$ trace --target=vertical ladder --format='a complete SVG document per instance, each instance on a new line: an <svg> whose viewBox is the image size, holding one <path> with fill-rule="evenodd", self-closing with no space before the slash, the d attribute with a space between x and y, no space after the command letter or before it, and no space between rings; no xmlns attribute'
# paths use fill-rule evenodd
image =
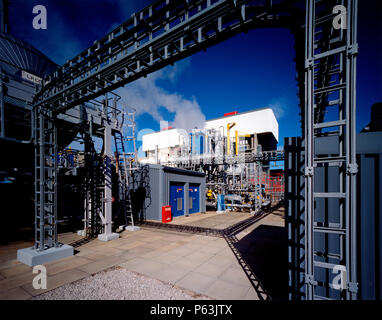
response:
<svg viewBox="0 0 382 320"><path fill-rule="evenodd" d="M57 129L54 122L53 113L50 108L41 107L34 110L33 115L35 118L34 134L35 140L35 243L34 248L40 251L61 245L57 241Z"/></svg>
<svg viewBox="0 0 382 320"><path fill-rule="evenodd" d="M96 238L101 232L101 223L100 218L103 214L103 210L104 186L103 163L102 159L97 153L94 147L94 143L89 133L91 130L87 127L83 134L83 138L85 146L85 164L86 174L84 184L85 207L84 222L84 226L85 236L91 238Z"/></svg>
<svg viewBox="0 0 382 320"><path fill-rule="evenodd" d="M355 92L357 41L356 34L357 0L328 1L306 0L306 39L305 62L305 181L305 285L307 299L357 299L356 240L356 178L357 170L356 157ZM319 167L329 171L329 167L338 167L338 190L329 192L330 187L320 191L315 181L315 173ZM316 154L315 146L318 137L333 136L338 139L338 154L320 155ZM332 10L337 4L346 9L346 28L334 26L333 21L339 13ZM346 273L346 287L342 289L334 285L334 268L343 268ZM324 220L319 221L316 210L319 201L325 204ZM338 201L338 212L330 212L327 205L331 201Z"/></svg>
<svg viewBox="0 0 382 320"><path fill-rule="evenodd" d="M134 221L131 201L130 192L129 177L129 173L131 173L132 167L131 162L129 157L132 153L125 153L124 139L123 135L119 132L115 132L114 135L115 146L116 152L115 151L116 159L116 163L118 167L118 174L119 184L121 188L121 192L122 198L121 200L126 223L126 228L131 222L131 225L134 229Z"/></svg>

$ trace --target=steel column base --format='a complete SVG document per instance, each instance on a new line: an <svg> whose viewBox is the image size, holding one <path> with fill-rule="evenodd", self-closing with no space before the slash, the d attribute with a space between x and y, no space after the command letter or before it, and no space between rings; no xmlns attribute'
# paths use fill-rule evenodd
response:
<svg viewBox="0 0 382 320"><path fill-rule="evenodd" d="M78 230L77 233L77 235L85 237L86 235L86 230Z"/></svg>
<svg viewBox="0 0 382 320"><path fill-rule="evenodd" d="M126 226L125 229L127 231L139 231L140 229L140 227L134 226Z"/></svg>
<svg viewBox="0 0 382 320"><path fill-rule="evenodd" d="M50 248L43 251L38 251L32 247L28 248L20 249L17 252L17 260L20 262L32 267L38 265L42 265L49 262L61 259L68 257L73 256L74 250L72 246L66 245L61 245L63 246Z"/></svg>
<svg viewBox="0 0 382 320"><path fill-rule="evenodd" d="M108 234L102 234L98 235L98 239L101 241L109 241L114 240L119 238L119 234L117 233L112 233Z"/></svg>

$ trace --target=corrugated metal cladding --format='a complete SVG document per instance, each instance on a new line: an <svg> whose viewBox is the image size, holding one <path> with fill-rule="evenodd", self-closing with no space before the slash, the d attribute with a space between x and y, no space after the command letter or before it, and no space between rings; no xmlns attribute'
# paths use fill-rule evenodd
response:
<svg viewBox="0 0 382 320"><path fill-rule="evenodd" d="M27 43L14 37L7 33L0 33L0 53L1 59L0 66L7 74L12 75L19 73L19 70L23 70L31 73L36 76L42 77L54 71L59 66L55 64L42 53L38 50Z"/></svg>
<svg viewBox="0 0 382 320"><path fill-rule="evenodd" d="M135 217L142 219L153 220L162 220L162 206L170 205L170 186L173 184L182 185L184 188L184 215L190 214L189 207L190 207L189 190L190 185L199 186L199 212L205 212L206 208L205 201L205 174L203 173L180 169L176 168L164 167L160 165L145 165L142 170L138 170L134 173L134 177L132 185L132 204ZM145 194L144 200L142 194Z"/></svg>
<svg viewBox="0 0 382 320"><path fill-rule="evenodd" d="M358 196L357 212L358 218L358 258L357 262L360 299L382 299L382 293L382 208L381 204L382 192L382 132L370 132L357 135L357 161L359 168L357 192ZM286 158L285 164L287 211L287 219L289 243L289 279L290 299L304 299L304 194L304 169L303 144L300 138L285 138L285 145ZM326 167L315 170L315 182L318 192L337 192L339 187L338 167ZM333 218L339 209L339 201L335 199L317 199L315 203L315 221L324 223L329 222L337 222ZM315 238L315 250L333 254L328 262L335 264L339 262L334 255L339 252L339 242L333 234ZM326 137L319 140L316 145L316 154L338 154L336 137ZM339 297L339 291L323 287L316 293L320 295L335 299ZM315 280L326 283L332 280L334 275L329 271L319 274L316 269ZM324 261L322 257L315 257L317 261Z"/></svg>
<svg viewBox="0 0 382 320"><path fill-rule="evenodd" d="M59 67L38 50L27 43L14 37L9 34L0 32L0 75L3 74L1 83L4 88L4 103L22 107L28 107L26 103L31 103L35 90L36 85L33 81L27 80L22 76L22 72L24 71L31 75L36 76L41 78L46 75L51 73Z"/></svg>
<svg viewBox="0 0 382 320"><path fill-rule="evenodd" d="M23 41L17 39L9 34L0 32L0 86L2 90L0 90L0 111L6 115L0 124L1 135L10 138L21 140L30 140L30 134L31 118L30 113L32 101L36 90L36 86L42 77L54 71L59 67L39 51Z"/></svg>

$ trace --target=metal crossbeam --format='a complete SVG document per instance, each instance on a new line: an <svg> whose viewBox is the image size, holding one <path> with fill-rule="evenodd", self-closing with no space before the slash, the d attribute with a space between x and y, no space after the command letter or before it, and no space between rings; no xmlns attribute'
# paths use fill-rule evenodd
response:
<svg viewBox="0 0 382 320"><path fill-rule="evenodd" d="M299 1L286 0L280 4L271 7L266 5L267 1L254 5L252 1L246 0L229 1L231 0L173 1L159 0L137 13L124 23L76 57L70 60L52 74L44 79L41 87L34 100L35 106L45 105L49 104L57 112L61 112L74 106L95 98L186 57L250 28L273 27L288 27L291 23L291 12L295 12L292 5Z"/></svg>

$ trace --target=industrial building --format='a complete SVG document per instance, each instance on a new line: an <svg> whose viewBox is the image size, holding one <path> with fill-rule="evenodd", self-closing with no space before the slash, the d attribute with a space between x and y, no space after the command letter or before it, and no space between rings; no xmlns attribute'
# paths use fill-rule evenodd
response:
<svg viewBox="0 0 382 320"><path fill-rule="evenodd" d="M0 159L1 202L12 205L2 207L2 221L6 226L1 239L6 252L0 273L0 297L9 294L7 290L29 297L37 295L21 267L14 273L12 267L16 264L30 267L57 262L56 272L68 276L70 283L117 265L181 286L212 297L235 299L231 292L249 299L287 298L300 300L352 300L381 298L380 241L380 208L378 197L380 186L380 145L379 122L373 117L363 133L356 135L356 124L357 0L313 1L238 1L220 0L180 1L156 0L60 67L35 48L9 34L6 0L0 0L1 28L0 42L0 149L13 151ZM181 128L168 128L143 136L142 147L146 157L137 159L135 110L141 106L128 106L114 90L249 29L288 27L295 39L297 80L301 119L301 137L285 138L284 150L278 150L279 125L271 108L229 112L219 118L206 121L204 127L187 132ZM346 5L347 28L336 28L333 22L333 5ZM24 239L18 232L27 229L32 232L24 246L6 246L13 241ZM332 284L335 270L341 273L341 286ZM263 228L256 225L280 209ZM271 162L281 163L282 169L271 168ZM335 118L328 118L328 108L334 109ZM166 265L157 260L166 254ZM259 266L271 254L270 263ZM96 140L101 141L100 152L96 147ZM277 244L269 249L269 243L279 240ZM72 148L74 142L80 145L79 150ZM77 241L60 241L66 237ZM285 204L286 220L282 213Z"/></svg>
<svg viewBox="0 0 382 320"><path fill-rule="evenodd" d="M277 150L278 134L278 123L271 108L264 108L240 113L236 112L228 113L223 117L206 121L203 128L195 128L189 133L182 128L176 128L168 127L161 131L142 135L142 151L146 153L146 157L139 160L144 163L169 163L181 159L188 156L201 156L205 155L210 157L228 155L237 155L245 153L251 153L264 151Z"/></svg>
<svg viewBox="0 0 382 320"><path fill-rule="evenodd" d="M176 128L168 127L161 131L147 134L142 136L142 150L146 153L146 157L140 159L140 163L162 163L170 166L186 168L206 173L208 188L206 194L208 207L217 211L219 195L226 195L224 202L230 209L255 211L261 208L264 203L281 201L283 197L280 191L277 197L271 197L270 186L270 176L269 159L255 159L253 155L267 154L267 152L273 154L270 159L277 160L283 159L281 152L277 152L278 132L278 123L272 109L264 108L241 113L235 112L226 113L223 117L206 121L203 128L195 128L189 133L182 128ZM267 202L263 198L267 196Z"/></svg>
<svg viewBox="0 0 382 320"><path fill-rule="evenodd" d="M134 214L138 219L162 221L162 208L165 206L171 206L171 211L172 217L185 216L192 214L206 211L205 198L205 174L198 172L176 168L162 166L160 165L148 165L147 168L148 173L146 182L149 187L150 193L140 199L143 199L143 204L133 203L133 210ZM133 195L132 199L139 199L140 175L135 184L133 181L131 191ZM149 189L145 188L146 192Z"/></svg>

